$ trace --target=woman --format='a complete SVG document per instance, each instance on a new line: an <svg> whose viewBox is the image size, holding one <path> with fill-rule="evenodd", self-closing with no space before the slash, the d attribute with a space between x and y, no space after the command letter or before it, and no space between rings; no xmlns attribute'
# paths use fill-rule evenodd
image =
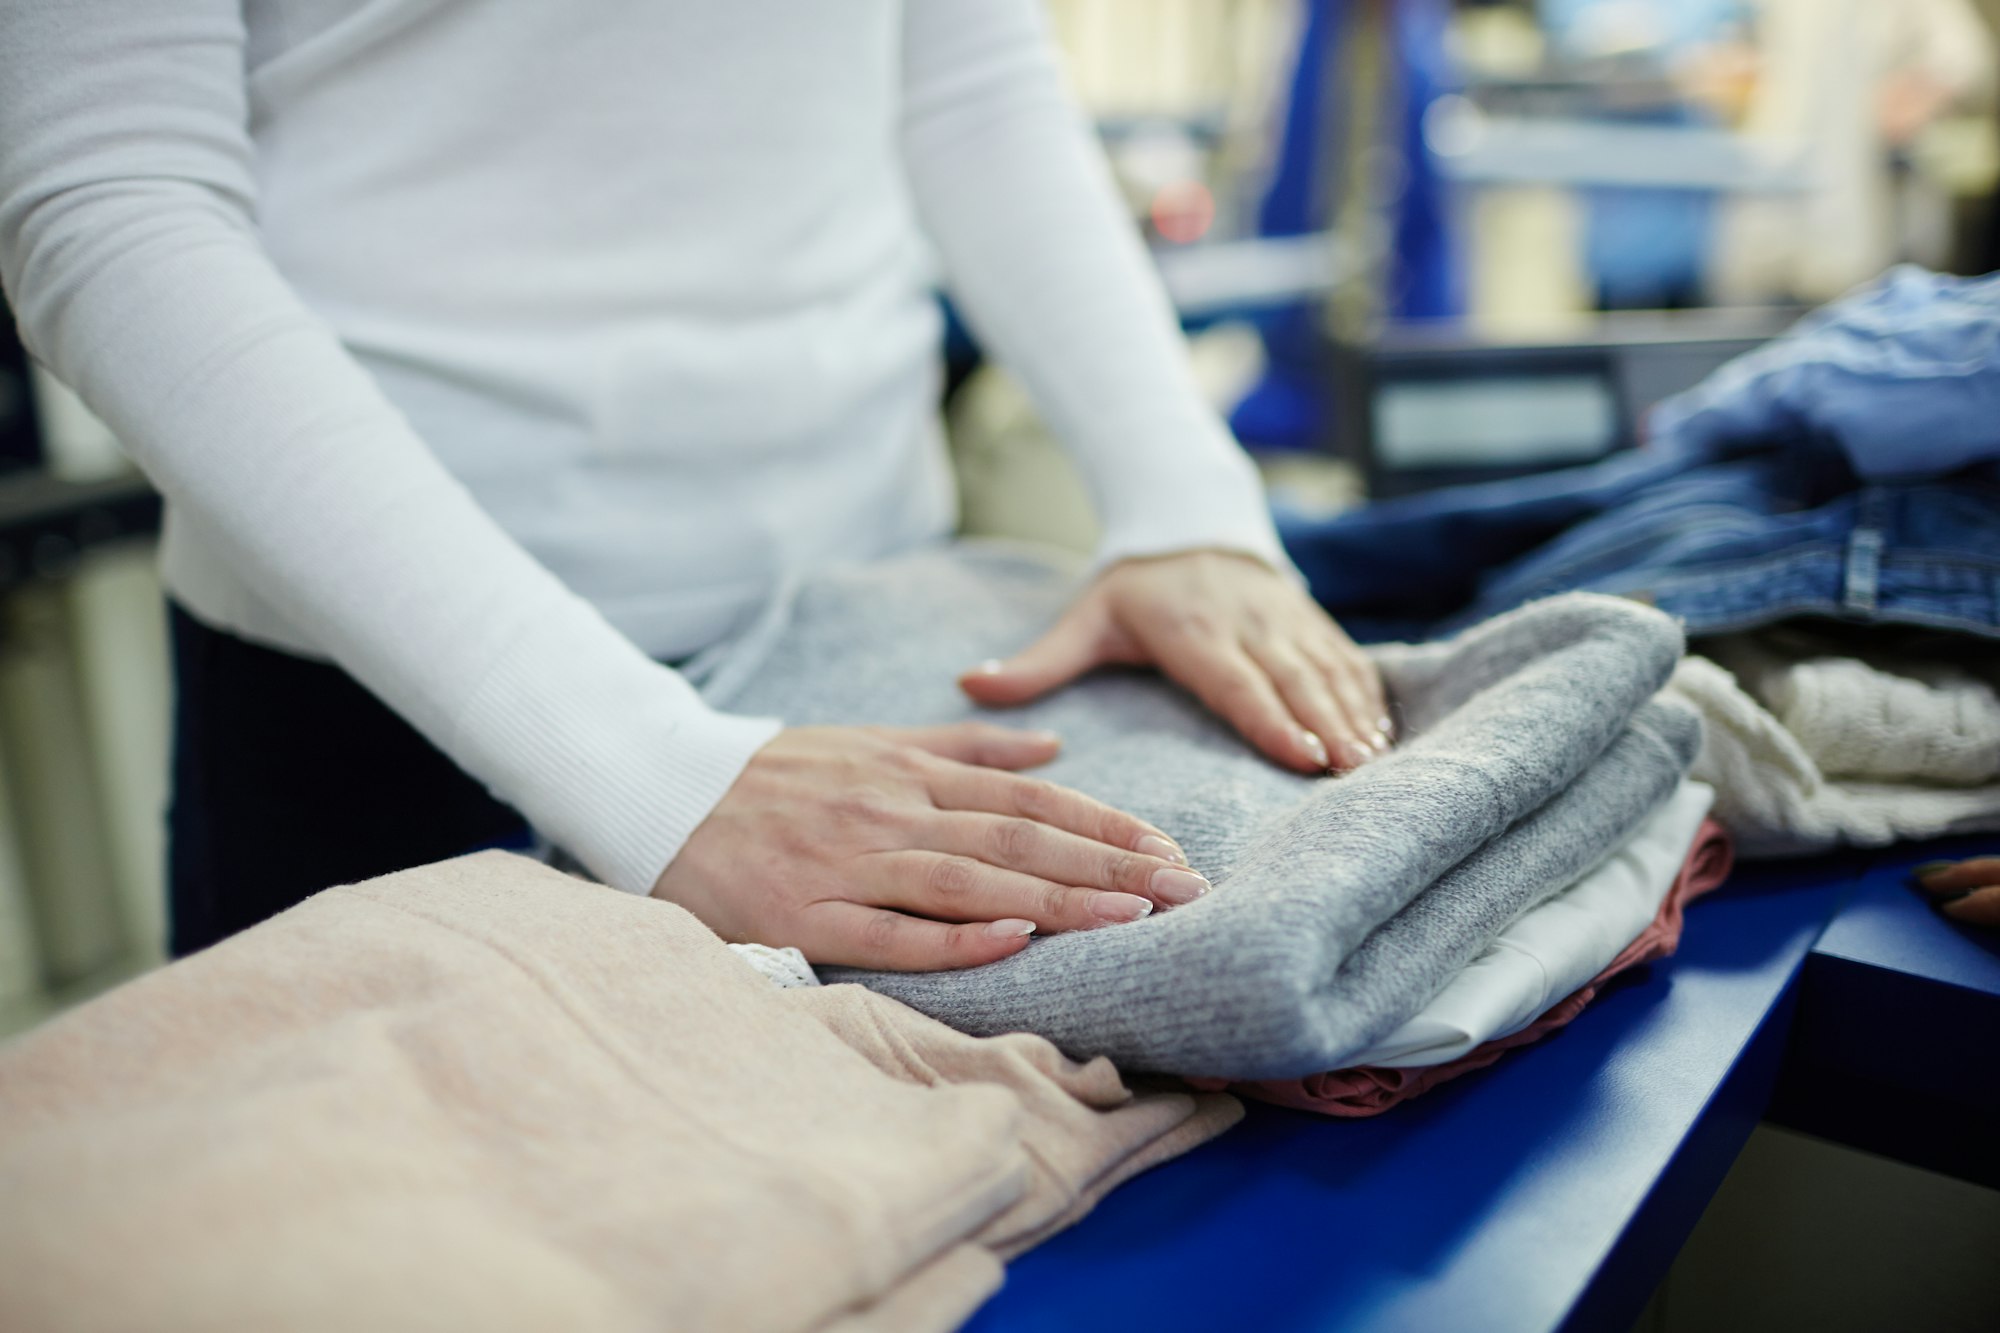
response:
<svg viewBox="0 0 2000 1333"><path fill-rule="evenodd" d="M814 960L913 969L984 964L1023 947L1026 934L1130 920L1203 890L1159 829L1011 772L1049 759L1057 739L976 725L899 734L715 714L670 666L741 625L788 571L895 552L951 531L950 481L935 425L934 259L987 344L1022 375L1088 475L1106 534L1093 581L1047 637L963 682L981 703L1021 702L1105 662L1156 665L1190 687L1277 762L1304 770L1354 766L1385 745L1381 689L1366 661L1289 577L1251 467L1195 391L1172 318L1059 79L1032 0L527 4L490 0L7 0L0 102L0 268L30 349L106 420L168 498L164 574L176 604L177 718L172 884L176 952L198 948L331 883L467 850L526 819L612 885L685 904L724 936L800 946Z"/></svg>

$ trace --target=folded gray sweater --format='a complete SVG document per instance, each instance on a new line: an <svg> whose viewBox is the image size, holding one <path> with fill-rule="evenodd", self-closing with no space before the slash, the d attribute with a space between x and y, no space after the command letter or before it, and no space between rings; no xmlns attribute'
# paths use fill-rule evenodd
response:
<svg viewBox="0 0 2000 1333"><path fill-rule="evenodd" d="M1333 1068L1407 1019L1509 922L1596 865L1670 792L1692 762L1700 731L1692 711L1653 699L1680 656L1682 636L1668 617L1620 599L1573 593L1521 608L1444 643L1373 648L1400 719L1402 741L1391 754L1343 778L1305 778L1271 766L1178 687L1149 672L1106 671L1000 719L1061 733L1064 753L1039 773L1155 822L1175 837L1216 890L1191 904L1129 925L1036 939L1018 955L982 968L918 975L823 968L826 981L857 981L970 1033L1041 1032L1074 1056L1108 1055L1129 1069L1246 1079L1291 1077ZM1055 618L1075 591L1073 571L1049 555L1017 547L956 545L823 575L788 593L757 628L691 669L717 707L782 714L791 724L931 725L983 715L955 687L956 674L974 662L1016 651Z"/></svg>

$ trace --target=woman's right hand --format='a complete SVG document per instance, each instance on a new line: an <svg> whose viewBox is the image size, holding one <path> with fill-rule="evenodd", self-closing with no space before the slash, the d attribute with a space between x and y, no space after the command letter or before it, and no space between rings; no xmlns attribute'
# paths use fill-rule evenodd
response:
<svg viewBox="0 0 2000 1333"><path fill-rule="evenodd" d="M1053 735L970 723L930 728L809 727L784 730L757 753L656 882L651 895L685 906L726 940L798 947L812 962L909 971L967 967L994 961L1024 948L1028 936L1129 922L1200 896L1209 887L1161 830L1073 791L1011 771L1046 763L1061 746Z"/></svg>

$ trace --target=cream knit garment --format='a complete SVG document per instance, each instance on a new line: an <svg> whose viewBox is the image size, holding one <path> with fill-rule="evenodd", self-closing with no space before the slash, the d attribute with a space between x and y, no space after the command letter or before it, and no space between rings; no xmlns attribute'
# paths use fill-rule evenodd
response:
<svg viewBox="0 0 2000 1333"><path fill-rule="evenodd" d="M1896 653L1871 653L1865 658L1829 650L1805 635L1774 632L1733 636L1705 643L1703 652L1733 673L1745 689L1777 718L1829 778L1967 786L2000 781L2000 692L1996 692L1994 670L1982 676L1952 663Z"/></svg>
<svg viewBox="0 0 2000 1333"><path fill-rule="evenodd" d="M2000 715L1974 680L1928 682L1888 672L1854 659L1816 659L1789 664L1765 654L1727 653L1782 718L1758 701L1730 671L1705 657L1684 658L1667 691L1702 713L1705 739L1690 776L1715 788L1714 816L1736 836L1739 854L1750 857L1810 854L1842 845L1869 846L2000 828Z"/></svg>
<svg viewBox="0 0 2000 1333"><path fill-rule="evenodd" d="M775 990L682 909L587 884L518 857L488 852L324 893L256 928L103 997L0 1049L0 1324L7 1329L941 1329L957 1326L999 1282L999 1261L1073 1220L1115 1183L1224 1129L1241 1111L1231 1098L1130 1092L1107 1062L1071 1063L1038 1038L971 1039L857 987Z"/></svg>

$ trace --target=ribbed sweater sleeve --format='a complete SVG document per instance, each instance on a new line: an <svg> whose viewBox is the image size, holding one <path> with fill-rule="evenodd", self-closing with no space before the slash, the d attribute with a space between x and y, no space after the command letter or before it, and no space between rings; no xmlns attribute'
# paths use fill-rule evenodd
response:
<svg viewBox="0 0 2000 1333"><path fill-rule="evenodd" d="M1104 530L1098 562L1207 546L1245 551L1289 572L1254 467L1198 390L1176 317L1117 195L1102 153L1063 82L1035 0L987 0L971 5L940 0L906 0L902 151L917 210L941 255L949 288L983 343L1018 375L1083 472Z"/></svg>
<svg viewBox="0 0 2000 1333"><path fill-rule="evenodd" d="M679 675L651 661L504 533L452 478L326 326L296 296L260 248L247 118L242 7L234 1L6 0L0 16L0 268L27 346L108 423L170 500L217 532L254 584L336 661L608 883L643 893L777 724L711 713Z"/></svg>

